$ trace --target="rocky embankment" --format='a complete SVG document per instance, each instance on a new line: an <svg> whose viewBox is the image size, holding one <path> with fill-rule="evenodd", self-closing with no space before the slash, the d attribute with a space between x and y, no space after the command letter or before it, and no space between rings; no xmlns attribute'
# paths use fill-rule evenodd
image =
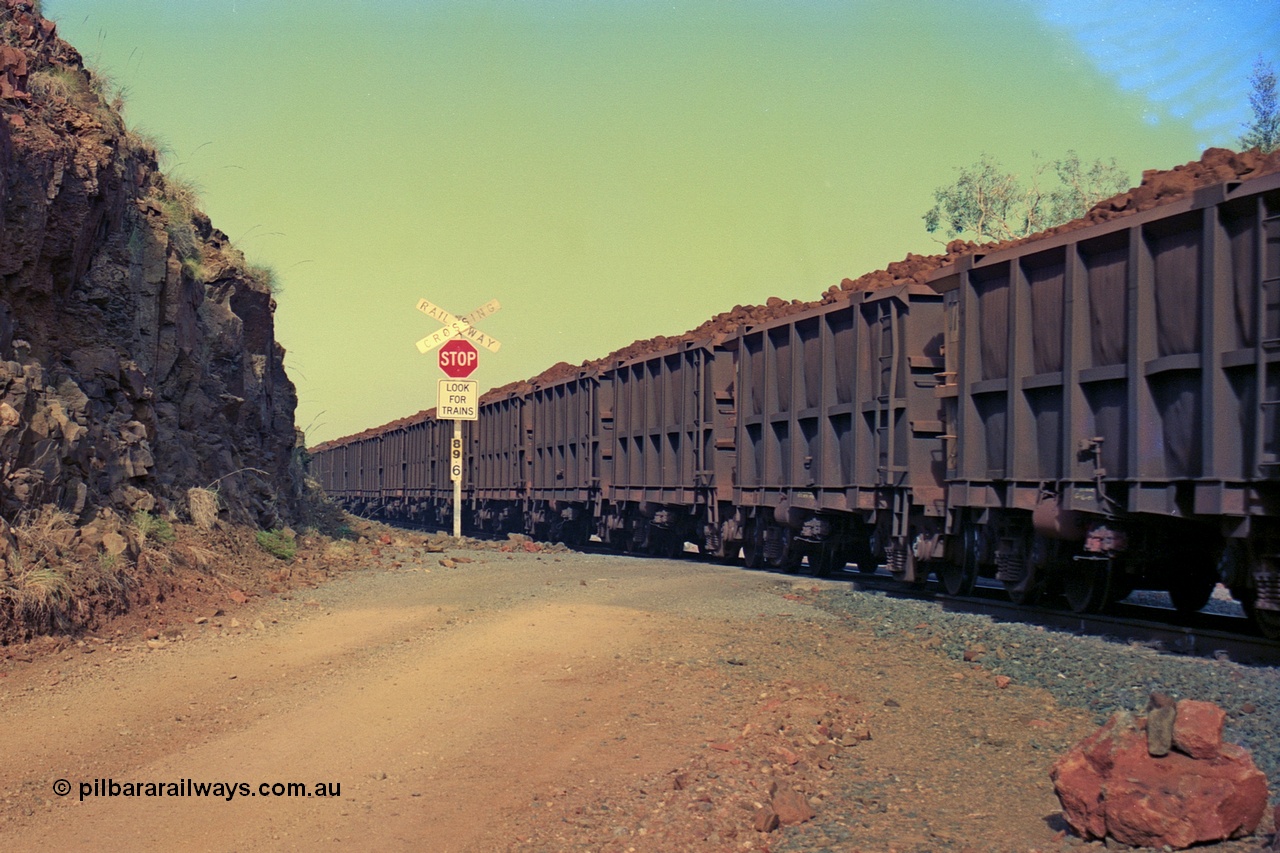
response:
<svg viewBox="0 0 1280 853"><path fill-rule="evenodd" d="M141 539L132 519L187 516L189 489L215 496L222 520L268 528L285 524L296 514L302 482L294 473L296 393L283 368L283 349L274 341L272 272L253 267L201 211L193 187L160 172L155 145L124 125L110 82L86 69L80 56L26 0L0 0L0 355L0 640L9 638L78 590L76 565L114 576L138 559Z"/></svg>

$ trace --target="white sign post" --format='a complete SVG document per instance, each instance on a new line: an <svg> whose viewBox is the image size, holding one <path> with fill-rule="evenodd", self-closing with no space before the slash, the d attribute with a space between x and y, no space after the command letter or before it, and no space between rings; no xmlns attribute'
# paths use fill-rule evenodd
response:
<svg viewBox="0 0 1280 853"><path fill-rule="evenodd" d="M453 419L453 434L450 446L450 477L453 488L453 538L461 538L463 459L462 420L478 421L478 382L464 378L475 368L475 351L470 347L463 345L470 358L464 362L455 357L439 359L439 367L452 378L438 380L437 409L437 420ZM420 311L444 324L442 328L416 343L418 350L424 354L452 339L463 338L494 353L500 349L501 343L476 329L473 324L497 311L501 306L496 299L461 317L457 317L424 299L420 299L416 307ZM442 352L458 345L450 344Z"/></svg>

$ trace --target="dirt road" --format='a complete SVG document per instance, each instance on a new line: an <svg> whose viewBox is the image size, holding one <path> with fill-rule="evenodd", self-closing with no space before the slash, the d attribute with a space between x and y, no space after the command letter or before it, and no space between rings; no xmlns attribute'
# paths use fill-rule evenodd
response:
<svg viewBox="0 0 1280 853"><path fill-rule="evenodd" d="M1050 729L1063 745L1089 728L1032 691L999 690L979 673L955 670L927 649L898 650L807 604L802 591L815 583L728 567L589 555L470 552L471 562L444 569L432 555L388 548L382 563L309 590L257 599L191 620L181 636L90 638L51 659L6 671L0 682L0 723L6 756L0 771L0 850L179 850L363 849L452 851L596 849L783 849L790 831L783 794L794 792L816 821L836 821L871 849L896 836L901 849L988 849L991 837L1013 849L1058 849L1057 805L1044 771L1053 755L1026 755L1025 737ZM275 784L300 783L310 796L271 796ZM982 779L1011 794L994 809ZM865 796L848 801L855 775Z"/></svg>

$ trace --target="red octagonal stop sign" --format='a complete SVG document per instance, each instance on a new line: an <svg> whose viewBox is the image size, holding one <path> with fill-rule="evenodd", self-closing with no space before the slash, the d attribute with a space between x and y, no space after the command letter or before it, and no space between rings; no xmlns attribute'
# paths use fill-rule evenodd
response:
<svg viewBox="0 0 1280 853"><path fill-rule="evenodd" d="M454 338L441 345L438 356L438 362L441 369L448 377L457 379L466 378L474 371L478 363L478 353L475 347L467 340L460 338Z"/></svg>

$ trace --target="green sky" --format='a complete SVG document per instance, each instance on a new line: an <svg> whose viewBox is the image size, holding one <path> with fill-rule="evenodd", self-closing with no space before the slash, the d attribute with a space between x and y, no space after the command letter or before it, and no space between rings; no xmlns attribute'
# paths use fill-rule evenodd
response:
<svg viewBox="0 0 1280 853"><path fill-rule="evenodd" d="M1028 168L1033 150L1052 160L1073 148L1085 159L1114 156L1131 175L1196 159L1206 144L1233 144L1239 123L1208 128L1182 100L1125 80L1098 57L1124 48L1122 33L1089 42L1099 25L1065 19L1049 0L974 0L970 2L648 2L641 0L474 2L287 0L45 0L61 34L127 90L126 120L168 143L166 168L201 185L205 210L254 262L274 265L282 282L276 329L300 397L298 421L314 444L433 406L438 367L413 344L439 326L413 308L421 296L460 314L496 297L504 308L480 325L504 347L481 356L481 389L532 375L556 362L593 359L642 336L682 333L718 311L776 296L812 299L833 283L940 246L921 226L934 190L985 152L1012 168ZM1240 77L1238 101L1246 111L1247 78Z"/></svg>

